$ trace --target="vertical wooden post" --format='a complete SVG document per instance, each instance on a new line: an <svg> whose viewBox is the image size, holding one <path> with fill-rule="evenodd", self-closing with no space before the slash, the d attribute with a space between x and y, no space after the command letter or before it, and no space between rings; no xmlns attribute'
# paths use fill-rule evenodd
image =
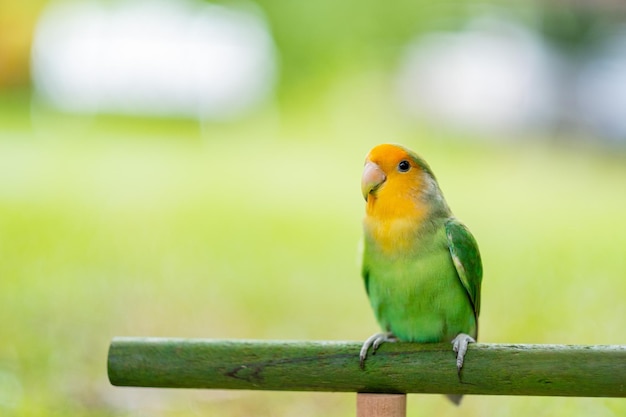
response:
<svg viewBox="0 0 626 417"><path fill-rule="evenodd" d="M406 417L406 394L383 394L357 393L357 406L356 417Z"/></svg>

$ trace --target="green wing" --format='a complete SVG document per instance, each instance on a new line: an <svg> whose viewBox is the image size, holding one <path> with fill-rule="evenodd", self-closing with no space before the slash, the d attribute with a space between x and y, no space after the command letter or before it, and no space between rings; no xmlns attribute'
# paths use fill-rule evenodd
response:
<svg viewBox="0 0 626 417"><path fill-rule="evenodd" d="M454 217L447 221L445 226L448 243L451 256L460 280L468 294L477 318L480 312L480 294L482 278L482 265L480 255L476 241L468 228Z"/></svg>

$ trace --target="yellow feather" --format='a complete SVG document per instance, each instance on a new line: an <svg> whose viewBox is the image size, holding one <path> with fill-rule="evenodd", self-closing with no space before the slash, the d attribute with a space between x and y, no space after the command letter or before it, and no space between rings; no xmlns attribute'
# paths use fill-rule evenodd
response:
<svg viewBox="0 0 626 417"><path fill-rule="evenodd" d="M383 252L392 253L407 248L415 242L413 238L420 226L428 217L430 213L430 206L422 197L424 188L430 186L430 180L419 165L415 164L407 152L402 148L392 145L380 145L372 150L366 160L377 164L385 174L386 178L383 184L374 192L369 195L366 204L366 217L364 223L366 229ZM411 163L411 169L407 172L398 172L397 167L399 162L405 160Z"/></svg>

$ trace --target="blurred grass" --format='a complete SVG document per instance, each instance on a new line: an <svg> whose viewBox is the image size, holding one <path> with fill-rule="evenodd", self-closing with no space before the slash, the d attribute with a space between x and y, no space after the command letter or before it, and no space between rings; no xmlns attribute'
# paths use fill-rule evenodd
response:
<svg viewBox="0 0 626 417"><path fill-rule="evenodd" d="M358 185L363 158L370 147L380 142L399 141L418 151L430 162L456 215L469 225L479 242L485 266L480 338L485 342L605 344L626 344L624 329L626 283L625 156L600 150L543 144L538 141L501 144L446 139L433 130L416 133L392 115L367 80L354 79L341 94L327 96L322 110L292 122L264 114L244 125L199 125L183 121L141 120L107 117L80 119L37 111L14 97L0 106L0 415L42 416L317 415L338 416L354 414L354 395L342 394L148 390L111 388L106 378L106 354L110 338L121 335L232 338L361 340L377 329L358 275L357 249L363 206ZM461 409L452 408L442 396L412 395L409 400L409 415L525 415L612 416L626 413L623 399L467 397Z"/></svg>

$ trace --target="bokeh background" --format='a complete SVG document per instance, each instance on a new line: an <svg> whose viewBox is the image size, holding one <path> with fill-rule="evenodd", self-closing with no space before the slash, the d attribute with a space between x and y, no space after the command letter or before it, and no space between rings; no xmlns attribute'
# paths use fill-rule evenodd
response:
<svg viewBox="0 0 626 417"><path fill-rule="evenodd" d="M383 142L403 143L428 159L455 214L470 226L480 245L485 269L480 341L498 343L626 344L626 7L621 1L457 2L323 0L304 2L277 0L202 2L196 0L92 1L0 0L0 416L342 416L354 414L354 394L132 389L111 387L106 376L107 347L113 336L143 336L323 340L362 340L377 329L360 280L357 251L363 207L359 186L363 158L371 146ZM454 408L440 395L409 395L408 415L519 416L618 416L626 414L624 399L466 396L461 408Z"/></svg>

